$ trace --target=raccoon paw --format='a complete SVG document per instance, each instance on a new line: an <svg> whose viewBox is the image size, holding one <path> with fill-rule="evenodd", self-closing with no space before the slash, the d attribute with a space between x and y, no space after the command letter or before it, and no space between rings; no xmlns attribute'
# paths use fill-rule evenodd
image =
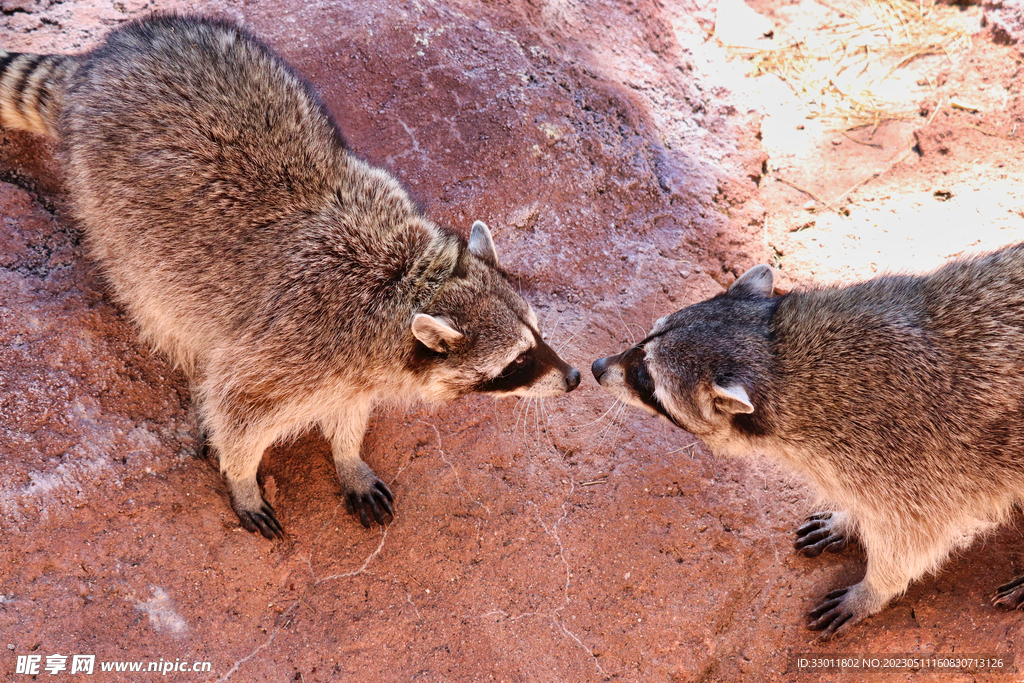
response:
<svg viewBox="0 0 1024 683"><path fill-rule="evenodd" d="M1003 607L1010 609L1024 609L1024 576L1021 576L1008 583L998 587L992 597L992 605Z"/></svg>
<svg viewBox="0 0 1024 683"><path fill-rule="evenodd" d="M848 534L839 529L839 518L833 513L826 512L816 514L809 517L807 522L797 529L794 547L800 554L810 558L816 557L826 550L832 553L839 553L848 546L851 540Z"/></svg>
<svg viewBox="0 0 1024 683"><path fill-rule="evenodd" d="M266 500L262 500L260 507L255 510L245 509L233 502L232 506L242 525L247 531L260 533L269 540L283 539L284 535L282 526L276 518L276 514L272 507Z"/></svg>
<svg viewBox="0 0 1024 683"><path fill-rule="evenodd" d="M855 591L857 585L832 591L826 595L822 603L809 614L808 629L816 631L822 631L819 640L828 640L846 631L854 624L862 620L864 616L855 597Z"/></svg>
<svg viewBox="0 0 1024 683"><path fill-rule="evenodd" d="M338 472L343 486L346 505L349 512L358 517L365 529L371 527L371 519L380 525L384 525L387 517L394 517L392 505L394 498L392 493L364 462L360 461L353 469L338 467Z"/></svg>

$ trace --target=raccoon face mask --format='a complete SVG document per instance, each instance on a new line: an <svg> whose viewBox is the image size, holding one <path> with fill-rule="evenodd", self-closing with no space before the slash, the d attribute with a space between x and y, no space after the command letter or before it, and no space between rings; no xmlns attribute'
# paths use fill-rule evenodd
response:
<svg viewBox="0 0 1024 683"><path fill-rule="evenodd" d="M745 432L756 432L765 428L759 405L760 387L771 359L769 321L781 298L771 298L774 282L773 272L766 266L759 266L750 270L735 282L727 292L659 319L645 339L621 353L596 360L591 370L599 383L619 399L659 416L705 440L713 448Z"/></svg>
<svg viewBox="0 0 1024 683"><path fill-rule="evenodd" d="M460 254L455 276L446 283L427 310L414 316L410 330L418 343L418 361L424 368L428 395L435 398L451 398L473 392L489 393L498 396L546 397L572 391L580 382L580 372L563 361L541 336L536 314L517 292L499 264L496 250L489 230L484 223L477 221L473 226L467 249Z"/></svg>

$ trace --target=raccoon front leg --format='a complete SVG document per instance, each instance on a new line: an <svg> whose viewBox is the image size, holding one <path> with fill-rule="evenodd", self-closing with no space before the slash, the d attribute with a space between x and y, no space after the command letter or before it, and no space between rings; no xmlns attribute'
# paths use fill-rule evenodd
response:
<svg viewBox="0 0 1024 683"><path fill-rule="evenodd" d="M833 553L842 552L854 539L852 525L848 514L843 512L821 512L809 516L806 522L797 529L794 547L798 552L806 557L815 557L826 551Z"/></svg>
<svg viewBox="0 0 1024 683"><path fill-rule="evenodd" d="M334 461L348 510L358 517L364 527L370 528L372 518L377 523L383 525L389 516L393 518L393 495L389 489L360 457L359 453L371 410L370 403L358 403L349 405L346 410L330 419L321 421L321 428L331 445Z"/></svg>
<svg viewBox="0 0 1024 683"><path fill-rule="evenodd" d="M829 592L819 606L810 612L808 628L822 632L822 639L829 639L845 632L855 624L880 610L894 598L904 592L911 582L938 565L947 554L950 547L948 530L911 528L906 520L877 521L866 523L861 519L858 529L861 543L867 553L867 569L863 580L857 584Z"/></svg>
<svg viewBox="0 0 1024 683"><path fill-rule="evenodd" d="M190 375L193 405L197 422L200 455L207 455L211 450L217 454L220 471L228 486L232 507L246 531L258 532L270 540L283 538L283 529L272 507L264 498L257 480L257 472L265 450L276 440L285 425L272 419L273 412L265 406L261 408L246 400L245 394L235 389L237 382L230 381L230 373L222 371L218 374L208 371L200 384Z"/></svg>
<svg viewBox="0 0 1024 683"><path fill-rule="evenodd" d="M273 432L258 433L255 429L244 432L233 430L218 429L211 432L210 444L218 453L221 471L228 484L232 507L244 528L251 532L258 532L268 539L283 539L283 530L272 507L263 496L257 480L257 472L265 450L271 445L277 434Z"/></svg>
<svg viewBox="0 0 1024 683"><path fill-rule="evenodd" d="M901 590L882 589L869 576L871 572L871 563L869 558L869 570L864 580L856 584L829 592L822 601L808 616L808 629L822 632L820 639L827 640L842 635L851 627L865 618L879 611L894 597L906 589L906 584Z"/></svg>

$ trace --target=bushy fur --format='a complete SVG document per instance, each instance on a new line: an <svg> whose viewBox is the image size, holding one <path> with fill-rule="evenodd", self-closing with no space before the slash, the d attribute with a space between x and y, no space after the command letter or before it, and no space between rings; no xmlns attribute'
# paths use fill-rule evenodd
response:
<svg viewBox="0 0 1024 683"><path fill-rule="evenodd" d="M277 440L318 424L329 441L350 508L367 524L391 513L392 494L358 456L370 409L384 399L447 400L473 391L544 396L572 390L580 377L541 340L535 315L501 271L488 227L475 223L470 241L423 218L394 178L349 154L337 126L310 87L277 54L233 24L194 18L156 16L119 27L94 51L76 57L8 56L0 80L0 122L57 138L70 190L92 256L102 264L106 278L149 342L169 355L190 377L200 419L229 484L233 506L246 527L274 538L282 533L273 511L263 499L255 475L264 450Z"/></svg>
<svg viewBox="0 0 1024 683"><path fill-rule="evenodd" d="M966 547L977 533L1005 521L1024 494L1024 246L1012 246L988 255L956 261L927 276L885 276L854 286L811 289L773 298L773 272L765 265L750 270L723 294L660 319L646 340L620 355L595 361L593 370L600 383L619 397L663 416L704 440L715 452L734 455L767 454L802 475L813 484L831 511L813 517L798 532L797 548L809 556L841 549L857 538L867 551L867 572L861 583L831 593L811 615L811 626L831 636L879 610L917 578L938 568L954 549ZM1024 589L1016 581L1001 588L995 602L1015 607L1024 603Z"/></svg>

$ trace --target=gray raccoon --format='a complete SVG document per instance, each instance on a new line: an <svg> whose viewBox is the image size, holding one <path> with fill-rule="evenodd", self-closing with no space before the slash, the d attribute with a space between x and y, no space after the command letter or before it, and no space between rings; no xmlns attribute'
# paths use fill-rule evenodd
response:
<svg viewBox="0 0 1024 683"><path fill-rule="evenodd" d="M497 395L553 395L574 390L580 378L542 339L536 316L500 267L490 232L482 222L474 223L468 240L425 219L392 176L357 159L348 150L338 128L310 86L270 49L232 23L190 17L155 16L118 27L96 50L72 57L4 53L0 60L0 124L56 138L69 192L90 253L145 338L183 368L190 379L200 426L218 458L243 527L273 539L284 533L272 508L263 498L256 476L263 452L272 444L318 424L329 441L348 507L367 527L392 515L393 494L360 458L359 451L371 409L382 400L448 400L477 390Z"/></svg>
<svg viewBox="0 0 1024 683"><path fill-rule="evenodd" d="M922 575L937 570L952 551L967 547L976 535L1005 521L1024 498L1024 249L1023 245L955 262L924 276L885 276L853 286L812 289L773 298L773 270L759 265L740 277L727 292L658 320L648 337L623 353L595 361L591 369L601 385L623 400L653 412L701 438L716 454L765 454L809 480L829 511L813 516L797 530L796 549L809 557L842 550L852 540L860 540L868 557L863 581L831 592L809 616L809 627L830 638L878 611ZM1012 608L1024 606L1023 576L997 589L992 602Z"/></svg>

